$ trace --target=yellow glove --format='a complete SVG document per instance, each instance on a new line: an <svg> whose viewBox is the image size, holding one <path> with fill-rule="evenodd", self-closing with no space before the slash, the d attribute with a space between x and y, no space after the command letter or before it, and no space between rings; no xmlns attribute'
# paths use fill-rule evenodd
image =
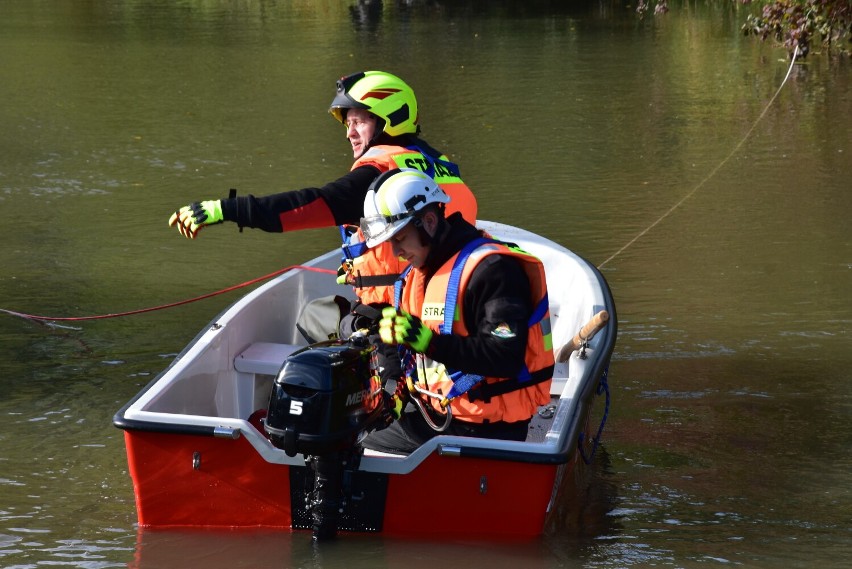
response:
<svg viewBox="0 0 852 569"><path fill-rule="evenodd" d="M420 353L426 352L433 336L432 330L425 326L419 318L402 311L398 311L392 307L385 307L382 312L382 318L379 323L379 334L382 341L387 344L403 344Z"/></svg>
<svg viewBox="0 0 852 569"><path fill-rule="evenodd" d="M349 281L349 277L351 269L351 261L345 259L337 271L337 278L336 280L337 284L344 285L351 284Z"/></svg>
<svg viewBox="0 0 852 569"><path fill-rule="evenodd" d="M382 390L383 402L383 406L382 415L384 419L385 426L389 426L393 421L397 421L401 419L405 407L410 397L408 388L404 382L398 381L395 391L392 395L386 391Z"/></svg>
<svg viewBox="0 0 852 569"><path fill-rule="evenodd" d="M169 227L177 225L178 231L184 236L190 239L194 239L202 227L223 222L224 219L221 204L221 200L208 200L210 201L196 202L184 207L172 214L169 220Z"/></svg>

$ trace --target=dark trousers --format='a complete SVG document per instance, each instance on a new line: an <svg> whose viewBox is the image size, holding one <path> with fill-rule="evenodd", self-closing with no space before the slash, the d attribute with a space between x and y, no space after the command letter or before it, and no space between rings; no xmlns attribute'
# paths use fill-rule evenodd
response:
<svg viewBox="0 0 852 569"><path fill-rule="evenodd" d="M442 432L437 432L426 423L418 410L414 409L403 414L402 418L385 429L371 433L362 441L362 445L368 449L397 454L409 454L418 448L424 442L438 435L469 436L474 437L520 441L526 441L530 420L511 423L502 422L490 423L470 423L454 419L446 430Z"/></svg>

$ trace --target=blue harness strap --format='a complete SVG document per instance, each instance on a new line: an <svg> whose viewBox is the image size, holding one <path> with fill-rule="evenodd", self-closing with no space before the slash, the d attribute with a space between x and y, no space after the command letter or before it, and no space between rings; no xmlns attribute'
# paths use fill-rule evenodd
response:
<svg viewBox="0 0 852 569"><path fill-rule="evenodd" d="M452 327L458 299L460 281L464 267L471 254L482 245L489 243L501 243L493 239L481 237L466 244L459 253L455 261L449 278L444 307L444 320L441 328L440 333L444 334L448 334L452 333Z"/></svg>
<svg viewBox="0 0 852 569"><path fill-rule="evenodd" d="M535 308L528 322L528 326L531 327L536 324L542 321L544 317L547 313L549 309L549 303L548 296L546 293L544 296Z"/></svg>
<svg viewBox="0 0 852 569"><path fill-rule="evenodd" d="M399 311L401 304L401 299L402 289L404 285L405 279L413 267L409 264L402 272L394 283L394 307Z"/></svg>
<svg viewBox="0 0 852 569"><path fill-rule="evenodd" d="M451 373L450 374L448 369L449 378L453 381L453 385L446 397L447 400L451 400L468 392L475 386L483 380L484 376L476 374L465 374L459 371Z"/></svg>
<svg viewBox="0 0 852 569"><path fill-rule="evenodd" d="M436 163L440 165L445 169L454 177L460 177L459 167L454 163L438 158L433 157L416 145L406 146L406 149L417 152L422 155L427 165L427 168L425 172L430 178L435 178L435 165Z"/></svg>
<svg viewBox="0 0 852 569"><path fill-rule="evenodd" d="M365 241L351 243L352 236L357 235L357 229L352 229L352 226L340 225L339 229L341 236L342 243L341 247L343 254L343 260L353 260L362 255L368 250L368 248Z"/></svg>
<svg viewBox="0 0 852 569"><path fill-rule="evenodd" d="M460 282L464 267L471 254L481 246L490 243L501 243L491 238L480 237L466 244L459 253L454 263L448 282L447 292L445 297L444 310L444 320L441 327L441 334L451 334L460 288ZM449 377L453 382L453 386L447 395L447 399L452 399L467 392L484 379L484 376L476 374L466 374L459 371L451 372L447 370Z"/></svg>
<svg viewBox="0 0 852 569"><path fill-rule="evenodd" d="M529 369L525 364L517 377L492 384L484 385L479 388L474 389L485 377L481 375L447 370L448 376L454 384L446 396L449 400L468 393L469 400L486 399L536 384L550 378L552 369L541 370L534 375L530 373ZM504 245L505 243L491 238L481 237L466 244L459 253L453 265L448 283L444 306L444 319L440 329L440 334L451 334L460 288L460 283L464 267L473 252L483 245L491 243ZM527 324L530 328L543 320L549 308L548 298L546 294L535 307ZM412 268L408 266L396 282L394 288L394 304L398 310L401 303L401 295L405 277ZM411 359L410 351L407 355Z"/></svg>
<svg viewBox="0 0 852 569"><path fill-rule="evenodd" d="M353 244L344 243L341 247L345 260L353 260L359 257L365 253L368 249L366 242L361 242Z"/></svg>

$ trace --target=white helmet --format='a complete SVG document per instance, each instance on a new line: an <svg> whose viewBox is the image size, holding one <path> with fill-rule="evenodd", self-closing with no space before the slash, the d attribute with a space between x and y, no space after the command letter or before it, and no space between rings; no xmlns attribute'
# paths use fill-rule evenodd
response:
<svg viewBox="0 0 852 569"><path fill-rule="evenodd" d="M375 180L367 194L364 206L364 216L361 220L360 226L368 247L373 247L389 239L398 232L415 217L416 213L429 204L445 204L451 201L449 197L432 178L417 169L406 168L392 170L384 173Z"/></svg>

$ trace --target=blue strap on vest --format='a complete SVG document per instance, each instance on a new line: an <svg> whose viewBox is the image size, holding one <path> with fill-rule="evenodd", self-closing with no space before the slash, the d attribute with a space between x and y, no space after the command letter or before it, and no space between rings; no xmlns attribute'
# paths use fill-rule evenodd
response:
<svg viewBox="0 0 852 569"><path fill-rule="evenodd" d="M344 259L353 260L359 257L365 253L368 249L366 242L361 242L353 244L345 243L341 247Z"/></svg>
<svg viewBox="0 0 852 569"><path fill-rule="evenodd" d="M449 401L468 392L476 385L484 379L484 376L476 374L465 374L459 371L455 372L449 374L449 378L453 381L453 385L446 397Z"/></svg>
<svg viewBox="0 0 852 569"><path fill-rule="evenodd" d="M468 393L469 400L487 399L535 384L550 378L552 372L552 368L537 372L534 378L525 364L517 377L474 389L485 377L480 375L447 370L448 376L454 384L446 397L452 399ZM440 330L441 334L452 334L452 326L460 288L460 281L464 267L471 254L480 246L491 243L505 245L505 243L491 238L480 237L466 244L458 254L450 274L444 306L444 320ZM529 328L542 321L549 308L547 295L545 295L535 308L528 322ZM394 306L399 309L401 302L401 295L405 277L412 268L408 265L394 285ZM470 390L477 391L475 396ZM410 351L407 356L412 358Z"/></svg>
<svg viewBox="0 0 852 569"><path fill-rule="evenodd" d="M343 260L352 260L364 254L368 249L366 241L352 242L352 237L357 234L357 232L349 233L349 226L341 225L339 227L342 243L341 248L343 255Z"/></svg>
<svg viewBox="0 0 852 569"><path fill-rule="evenodd" d="M342 242L341 249L342 253L341 264L345 266L348 261L353 261L357 258L365 254L369 249L365 241L356 241L357 229L352 226L339 225ZM390 274L368 275L362 275L358 273L349 275L348 282L356 288L381 287L392 286L400 275L394 273Z"/></svg>
<svg viewBox="0 0 852 569"><path fill-rule="evenodd" d="M501 243L493 239L481 237L470 242L463 247L456 258L449 278L447 292L445 297L444 312L444 320L441 328L440 333L444 334L448 334L452 333L452 328L459 291L459 285L464 267L471 254L480 246L489 243Z"/></svg>
<svg viewBox="0 0 852 569"><path fill-rule="evenodd" d="M427 170L423 173L427 174L430 178L435 178L435 163L439 164L449 172L454 177L460 177L459 167L454 163L438 158L431 157L429 154L416 145L406 146L407 150L415 151L422 155L427 165Z"/></svg>
<svg viewBox="0 0 852 569"><path fill-rule="evenodd" d="M401 304L401 300L402 288L403 288L405 279L412 268L409 264L402 272L397 279L394 284L394 307L399 311Z"/></svg>
<svg viewBox="0 0 852 569"><path fill-rule="evenodd" d="M450 274L444 306L444 319L440 332L444 334L451 334L458 298L461 278L464 267L470 256L480 246L490 243L502 243L493 239L481 237L470 242L464 246L457 256ZM484 376L476 374L466 374L459 371L451 372L447 370L449 377L453 382L453 386L447 396L449 400L464 394L484 379ZM525 366L523 371L528 377L529 373Z"/></svg>
<svg viewBox="0 0 852 569"><path fill-rule="evenodd" d="M535 308L528 322L528 326L531 327L535 325L542 321L544 317L547 313L549 309L549 303L548 296L546 293L544 296Z"/></svg>
<svg viewBox="0 0 852 569"><path fill-rule="evenodd" d="M546 293L542 299L535 308L528 322L528 327L530 328L542 321L549 308L549 303L547 294ZM532 379L528 366L524 365L517 377L518 381L522 382L526 382Z"/></svg>
<svg viewBox="0 0 852 569"><path fill-rule="evenodd" d="M460 252L454 264L449 280L444 309L444 321L440 333L451 333L460 286L461 275L465 264L474 250L483 245L489 243L506 244L498 240L487 238L479 238L466 245ZM524 387L532 381L539 383L546 374L549 378L549 372L541 373L535 379L525 363L516 378L484 387L480 390L486 393L476 398L485 398L498 395ZM451 399L467 393L482 380L483 376L475 374L467 374L457 371L452 373L448 372L450 378L454 384L446 398ZM549 302L546 294L534 309L528 322L528 327L532 327L542 321L549 309ZM475 396L469 395L470 400L474 400Z"/></svg>

